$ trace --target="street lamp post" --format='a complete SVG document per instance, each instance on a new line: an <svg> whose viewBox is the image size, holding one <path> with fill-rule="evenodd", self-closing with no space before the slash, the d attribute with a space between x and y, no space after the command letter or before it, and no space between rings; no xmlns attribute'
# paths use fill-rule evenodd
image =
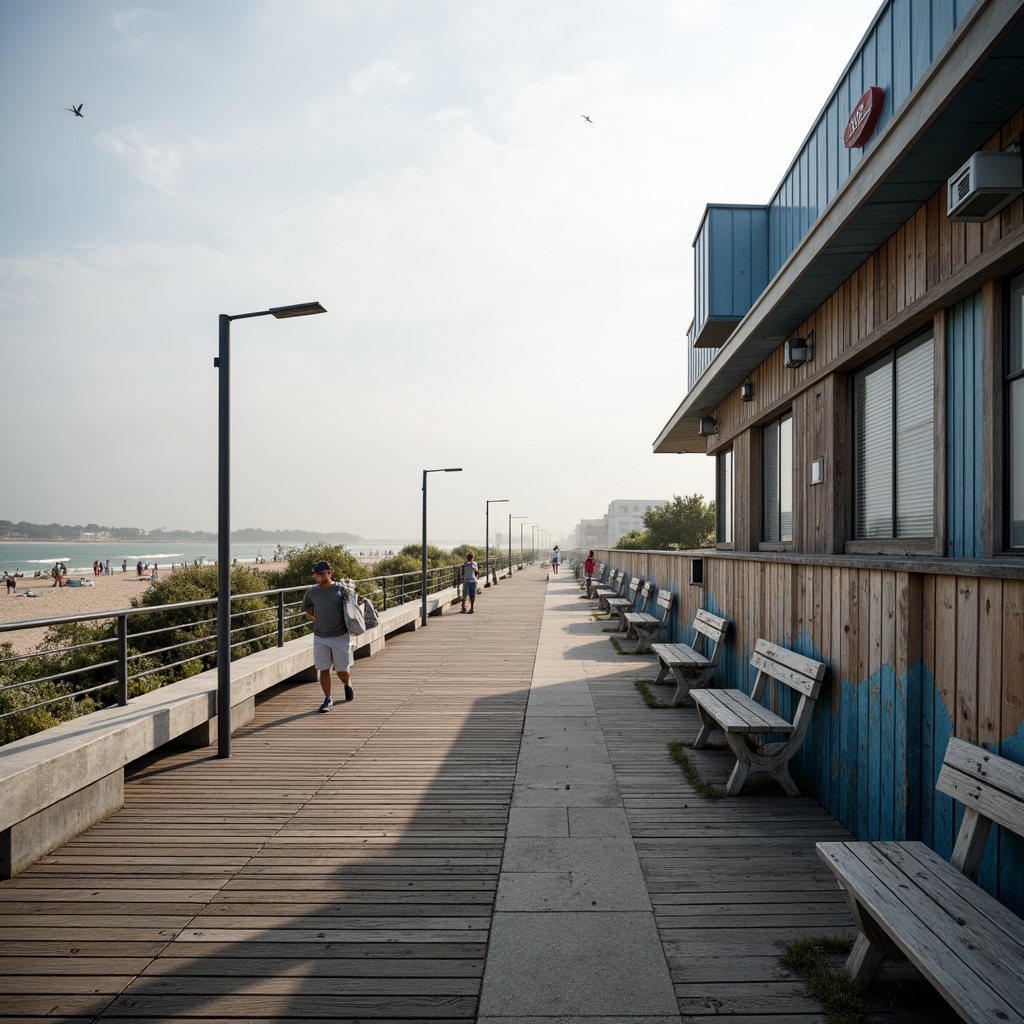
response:
<svg viewBox="0 0 1024 1024"><path fill-rule="evenodd" d="M461 472L462 468L446 468L442 469L423 469L422 484L422 537L421 560L421 625L426 627L427 621L427 493L427 477L429 473L438 472Z"/></svg>
<svg viewBox="0 0 1024 1024"><path fill-rule="evenodd" d="M492 503L507 503L510 499L490 499L486 500L485 517L485 588L491 586L489 555L489 505Z"/></svg>
<svg viewBox="0 0 1024 1024"><path fill-rule="evenodd" d="M524 526L529 525L527 524L521 523L520 530L520 561L521 565L525 565L524 552L524 543L523 538L524 530Z"/></svg>
<svg viewBox="0 0 1024 1024"><path fill-rule="evenodd" d="M318 302L309 302L232 316L223 314L219 315L219 353L213 364L219 370L218 463L218 581L217 616L217 686L218 758L231 757L231 630L230 555L230 323L235 320L271 315L279 319L325 313L326 309Z"/></svg>
<svg viewBox="0 0 1024 1024"><path fill-rule="evenodd" d="M512 555L512 536L511 532L512 526L512 520L515 519L523 520L529 517L527 516L513 516L509 513L509 528L508 539L509 559L510 573L511 575Z"/></svg>
<svg viewBox="0 0 1024 1024"><path fill-rule="evenodd" d="M532 533L531 540L531 549L533 558L537 557L536 556L536 538L537 532L539 528L537 525L532 525L531 528Z"/></svg>

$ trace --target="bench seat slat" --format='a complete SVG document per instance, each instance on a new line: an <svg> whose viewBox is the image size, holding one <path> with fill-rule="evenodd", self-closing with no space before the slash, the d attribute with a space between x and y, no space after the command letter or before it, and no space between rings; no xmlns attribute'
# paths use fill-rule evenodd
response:
<svg viewBox="0 0 1024 1024"><path fill-rule="evenodd" d="M753 700L741 691L733 689L712 690L706 689L690 690L690 695L696 703L707 710L725 733L757 734L768 733L780 733L787 734L793 731L793 724Z"/></svg>
<svg viewBox="0 0 1024 1024"><path fill-rule="evenodd" d="M1024 960L1024 922L923 844L918 842L817 843L819 855L830 865L843 886L967 1021L1024 1021L1024 979L1020 970Z"/></svg>
<svg viewBox="0 0 1024 1024"><path fill-rule="evenodd" d="M709 666L711 661L687 645L669 644L655 644L652 648L659 657L668 664L674 664L696 668L703 668Z"/></svg>

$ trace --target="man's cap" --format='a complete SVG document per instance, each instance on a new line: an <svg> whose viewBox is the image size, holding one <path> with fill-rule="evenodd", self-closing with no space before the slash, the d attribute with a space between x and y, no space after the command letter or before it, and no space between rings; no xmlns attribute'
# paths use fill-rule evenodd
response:
<svg viewBox="0 0 1024 1024"><path fill-rule="evenodd" d="M317 561L313 567L313 572L330 572L331 568L330 564L326 561Z"/></svg>

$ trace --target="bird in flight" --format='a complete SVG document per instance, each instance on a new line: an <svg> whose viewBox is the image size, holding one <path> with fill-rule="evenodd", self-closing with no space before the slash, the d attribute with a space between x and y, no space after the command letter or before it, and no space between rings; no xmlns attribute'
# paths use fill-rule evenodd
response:
<svg viewBox="0 0 1024 1024"><path fill-rule="evenodd" d="M587 115L581 114L580 116L586 121L590 123L593 123L592 119Z"/></svg>
<svg viewBox="0 0 1024 1024"><path fill-rule="evenodd" d="M78 117L84 117L82 112L83 102L75 106L65 109L71 112Z"/></svg>

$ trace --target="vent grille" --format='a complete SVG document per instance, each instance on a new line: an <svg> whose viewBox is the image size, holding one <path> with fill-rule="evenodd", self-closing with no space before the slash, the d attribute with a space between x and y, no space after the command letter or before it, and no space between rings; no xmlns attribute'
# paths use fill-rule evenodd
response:
<svg viewBox="0 0 1024 1024"><path fill-rule="evenodd" d="M957 172L948 182L947 201L947 216L951 221L982 222L988 220L1022 193L1022 169L1020 153L1012 152L976 152Z"/></svg>

